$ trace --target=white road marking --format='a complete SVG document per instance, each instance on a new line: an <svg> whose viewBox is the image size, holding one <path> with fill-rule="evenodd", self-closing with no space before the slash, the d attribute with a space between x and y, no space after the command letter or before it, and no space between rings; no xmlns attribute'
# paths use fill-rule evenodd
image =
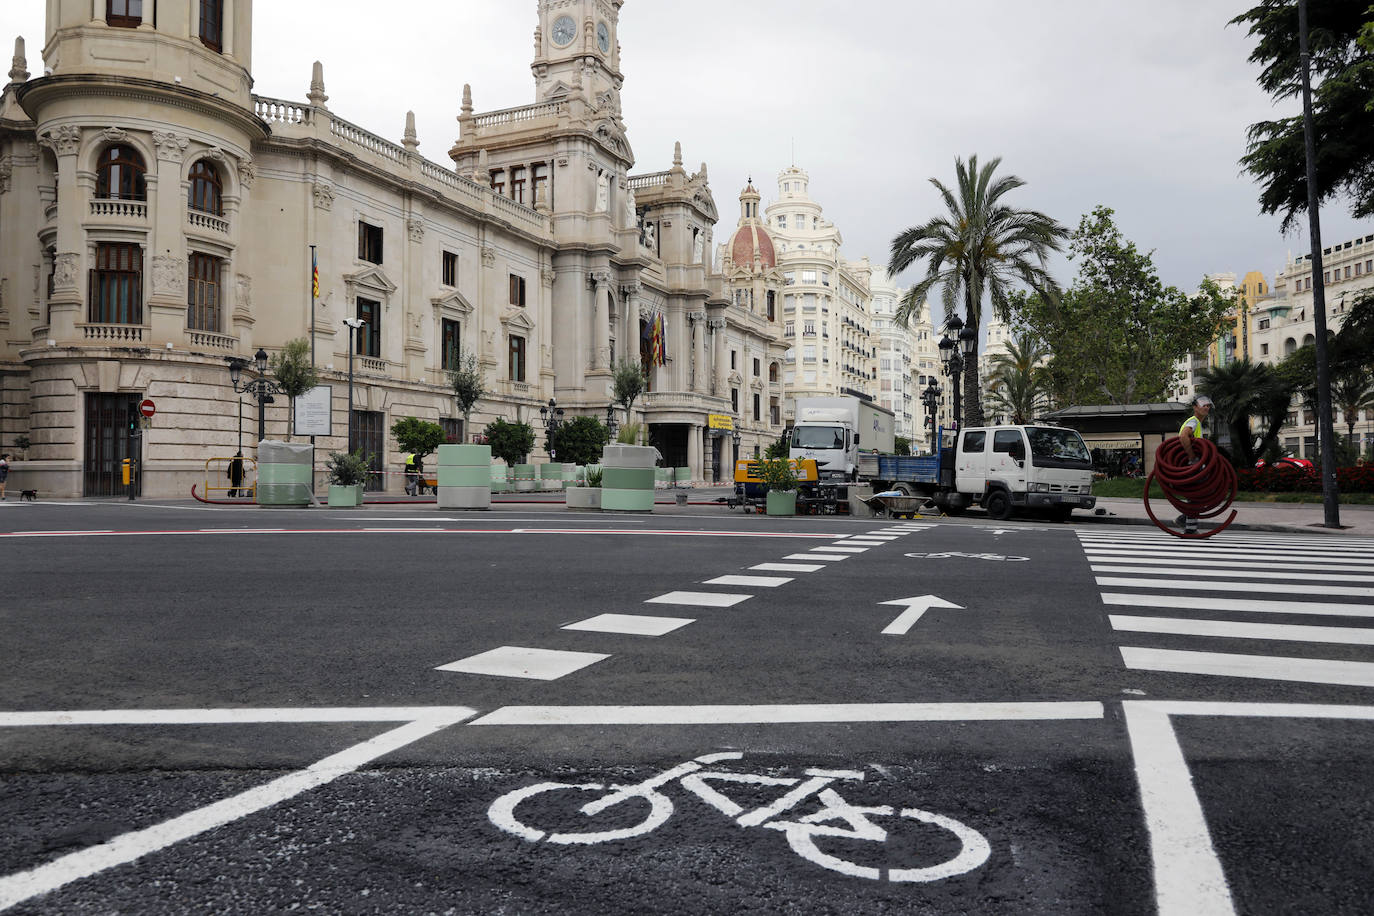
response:
<svg viewBox="0 0 1374 916"><path fill-rule="evenodd" d="M845 545L868 546L872 547L881 546L888 542L880 540L868 538L863 538L857 537L838 542Z"/></svg>
<svg viewBox="0 0 1374 916"><path fill-rule="evenodd" d="M1250 564L1263 569L1249 568L1240 568L1234 564L1223 567L1209 567L1188 565L1165 566L1100 565L1092 564L1091 569L1095 572L1112 572L1190 577L1218 577L1225 576L1243 579L1277 579L1290 580L1294 578L1292 572L1273 572L1269 564ZM1323 574L1320 581L1363 582L1374 583L1374 575L1355 575ZM1307 570L1312 567L1300 567Z"/></svg>
<svg viewBox="0 0 1374 916"><path fill-rule="evenodd" d="M867 547L832 546L824 548L827 552L836 553L842 553L853 554L865 552L871 548Z"/></svg>
<svg viewBox="0 0 1374 916"><path fill-rule="evenodd" d="M893 535L880 532L870 532L856 537L856 539L869 540L873 540L883 542L899 539L897 535Z"/></svg>
<svg viewBox="0 0 1374 916"><path fill-rule="evenodd" d="M1286 718L1341 719L1374 721L1374 706L1248 702L1202 701L1168 701L1149 700L1145 701L1127 701L1126 707L1142 707L1172 716L1196 716Z"/></svg>
<svg viewBox="0 0 1374 916"><path fill-rule="evenodd" d="M1328 562L1337 559L1349 565L1364 566L1374 566L1374 555L1366 553L1352 554L1339 554L1327 551L1312 553L1282 549L1271 551L1201 551L1189 548L1170 550L1132 548L1114 544L1114 549L1085 549L1085 553L1089 558L1132 557L1153 557L1186 561L1204 560L1211 562L1238 560L1283 561L1309 560Z"/></svg>
<svg viewBox="0 0 1374 916"><path fill-rule="evenodd" d="M646 600L646 603L653 603L710 607L731 607L751 597L752 595L687 591L675 591Z"/></svg>
<svg viewBox="0 0 1374 916"><path fill-rule="evenodd" d="M1118 577L1096 577L1098 586L1137 588L1162 588L1168 590L1244 592L1261 592L1279 594L1304 594L1361 597L1374 597L1374 587L1344 586L1330 586L1307 583L1280 584L1231 582L1175 581Z"/></svg>
<svg viewBox="0 0 1374 916"><path fill-rule="evenodd" d="M1159 916L1233 916L1235 909L1184 755L1167 715L1131 700L1123 705L1150 842Z"/></svg>
<svg viewBox="0 0 1374 916"><path fill-rule="evenodd" d="M759 571L794 572L804 573L820 571L827 567L823 564L777 563L762 563L748 568Z"/></svg>
<svg viewBox="0 0 1374 916"><path fill-rule="evenodd" d="M1203 596L1109 593L1102 593L1103 603L1109 605L1219 611L1239 611L1261 613L1301 614L1335 616L1374 617L1374 608L1367 604L1323 602L1279 601L1218 598Z"/></svg>
<svg viewBox="0 0 1374 916"><path fill-rule="evenodd" d="M441 671L549 681L554 680L610 657L605 654L508 646L503 646L435 668Z"/></svg>
<svg viewBox="0 0 1374 916"><path fill-rule="evenodd" d="M914 703L682 706L507 706L472 721L469 725L681 725L952 721L1057 720L1102 719L1105 713L1100 702L990 702L986 703Z"/></svg>
<svg viewBox="0 0 1374 916"><path fill-rule="evenodd" d="M844 554L828 553L825 552L826 548L815 548L812 552L801 554L794 554L786 556L782 559L791 560L813 560L836 561L848 559L849 555Z"/></svg>
<svg viewBox="0 0 1374 916"><path fill-rule="evenodd" d="M592 618L563 626L563 630L602 632L629 635L652 636L662 636L695 621L690 618L679 618L642 615L602 614Z"/></svg>
<svg viewBox="0 0 1374 916"><path fill-rule="evenodd" d="M1374 663L1288 657L1276 657L1130 647L1119 648L1126 668L1192 674L1200 674L1353 686L1374 686Z"/></svg>
<svg viewBox="0 0 1374 916"><path fill-rule="evenodd" d="M36 711L32 712L0 712L0 727L42 726L183 725L371 722L411 722L426 718L466 717L475 713L466 707L323 707L316 708L148 709Z"/></svg>
<svg viewBox="0 0 1374 916"><path fill-rule="evenodd" d="M1179 635L1189 635L1233 638L1362 645L1374 645L1374 629L1352 627L1249 623L1215 620L1198 620L1117 615L1109 615L1109 620L1114 630Z"/></svg>
<svg viewBox="0 0 1374 916"><path fill-rule="evenodd" d="M376 759L472 716L475 710L448 707L325 758L308 767L242 793L195 810L149 828L133 831L30 869L0 878L0 911L105 870L130 863L143 856L280 803L354 771Z"/></svg>
<svg viewBox="0 0 1374 916"><path fill-rule="evenodd" d="M740 575L723 575L707 581L702 584L715 585L749 587L778 587L795 580L789 577L754 576Z"/></svg>
<svg viewBox="0 0 1374 916"><path fill-rule="evenodd" d="M933 595L923 595L909 598L880 602L884 605L906 606L907 610L903 612L880 632L885 635L905 635L928 609L938 607L962 609L962 607Z"/></svg>

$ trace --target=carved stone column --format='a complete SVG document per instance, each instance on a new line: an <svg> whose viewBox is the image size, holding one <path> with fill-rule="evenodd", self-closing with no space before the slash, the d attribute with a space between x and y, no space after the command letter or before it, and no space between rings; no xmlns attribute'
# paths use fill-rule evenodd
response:
<svg viewBox="0 0 1374 916"><path fill-rule="evenodd" d="M610 352L609 339L610 335L609 320L611 289L610 291L611 275L609 271L594 271L589 278L595 287L593 319L594 323L592 337L593 349L591 366L595 370L609 370Z"/></svg>
<svg viewBox="0 0 1374 916"><path fill-rule="evenodd" d="M707 372L706 347L707 316L704 311L690 313L688 317L691 322L693 338L693 366L690 390L696 393L707 394L710 388Z"/></svg>
<svg viewBox="0 0 1374 916"><path fill-rule="evenodd" d="M77 337L76 324L87 320L83 310L84 297L82 280L86 272L84 249L83 215L81 211L82 197L77 175L77 163L81 140L80 130L74 126L66 125L43 134L39 141L56 155L58 168L58 227L54 268L54 289L49 301L49 338L69 342Z"/></svg>
<svg viewBox="0 0 1374 916"><path fill-rule="evenodd" d="M728 357L726 336L725 332L727 324L724 318L710 320L709 326L714 336L714 353L713 362L714 366L712 394L718 397L728 397Z"/></svg>
<svg viewBox="0 0 1374 916"><path fill-rule="evenodd" d="M638 359L639 335L639 314L642 286L637 280L621 286L623 304L620 319L620 343L619 350L622 359Z"/></svg>
<svg viewBox="0 0 1374 916"><path fill-rule="evenodd" d="M152 282L148 299L149 314L144 319L151 329L151 344L158 348L169 342L180 345L185 337L187 302L187 268L185 234L186 194L182 184L182 171L189 138L169 132L153 131L152 138L157 154L156 189L154 194L152 176L149 175L151 231L144 270L150 272Z"/></svg>
<svg viewBox="0 0 1374 916"><path fill-rule="evenodd" d="M691 470L692 481L705 481L705 469L703 463L703 426L694 424L689 427L688 450L688 465Z"/></svg>

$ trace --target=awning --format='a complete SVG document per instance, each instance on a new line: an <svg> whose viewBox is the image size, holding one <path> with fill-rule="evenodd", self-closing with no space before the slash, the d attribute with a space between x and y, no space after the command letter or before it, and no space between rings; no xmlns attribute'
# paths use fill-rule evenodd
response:
<svg viewBox="0 0 1374 916"><path fill-rule="evenodd" d="M1143 449L1142 438L1138 436L1130 437L1096 437L1084 436L1084 441L1090 449L1116 450L1127 449Z"/></svg>

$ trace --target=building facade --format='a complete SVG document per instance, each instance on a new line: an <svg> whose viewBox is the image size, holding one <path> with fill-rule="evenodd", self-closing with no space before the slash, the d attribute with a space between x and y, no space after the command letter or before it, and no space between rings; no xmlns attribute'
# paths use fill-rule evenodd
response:
<svg viewBox="0 0 1374 916"><path fill-rule="evenodd" d="M897 309L906 291L897 287L884 270L874 270L870 284L871 300L871 338L877 349L877 404L894 412L895 435L907 438L915 448L924 433L924 410L920 397L924 382L918 387L918 378L926 372L919 370L918 345L929 342L934 337L929 322L929 310L925 306L904 325L895 320Z"/></svg>
<svg viewBox="0 0 1374 916"><path fill-rule="evenodd" d="M0 443L30 442L15 466L16 480L57 496L114 493L120 459L140 459L144 495L181 496L207 477L207 461L234 454L258 407L233 392L226 362L306 337L332 399L333 434L316 440L321 453L356 442L382 472L399 471L401 457L387 430L404 415L442 423L454 441L468 440L493 418L533 422L541 449L538 409L554 398L567 415L606 416L614 364L629 357L647 367L651 389L635 412L668 463L708 480L728 458L719 428L743 409L761 438L771 389L727 361L768 357L766 321L735 306L708 257L716 214L705 165L688 173L679 148L665 170L638 174L620 108L619 0L539 0L534 40L532 103L479 113L466 86L449 163L424 159L412 116L398 144L341 118L329 107L322 68L316 63L303 101L252 95L252 0L153 5L84 0L49 0L42 77L29 74L21 40L0 101ZM463 351L477 354L489 389L464 430L446 374ZM287 436L287 408L280 398L265 411L268 438ZM157 403L151 428L131 436L133 413L144 398ZM752 420L752 391L761 397L759 421ZM312 285L312 254L318 266L318 297Z"/></svg>

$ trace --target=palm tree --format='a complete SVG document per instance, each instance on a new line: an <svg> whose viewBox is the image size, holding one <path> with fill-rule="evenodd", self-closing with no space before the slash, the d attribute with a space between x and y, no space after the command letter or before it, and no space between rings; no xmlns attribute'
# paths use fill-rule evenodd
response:
<svg viewBox="0 0 1374 916"><path fill-rule="evenodd" d="M1013 424L1023 424L1032 420L1049 404L1049 381L1044 371L1043 362L1049 354L1048 348L1030 332L1022 332L1007 342L1007 352L993 355L987 393L989 406L995 414L1009 416Z"/></svg>
<svg viewBox="0 0 1374 916"><path fill-rule="evenodd" d="M1016 176L993 177L1002 159L996 158L980 168L976 155L966 162L956 158L957 185L953 191L932 177L948 212L901 232L892 242L888 273L894 277L918 261L925 260L927 274L904 295L896 314L897 321L904 326L933 288L940 286L946 316L962 307L965 325L977 331L981 322L983 295L988 296L998 317L1009 318L1008 295L1015 280L1047 297L1057 299L1058 291L1045 266L1048 253L1061 250L1069 231L1040 211L1016 209L1001 202L1002 197L1026 183ZM976 359L967 359L964 368L964 415L966 423L976 425L983 423Z"/></svg>
<svg viewBox="0 0 1374 916"><path fill-rule="evenodd" d="M1241 359L1224 366L1207 369L1201 375L1198 390L1213 399L1215 412L1227 425L1230 434L1233 463L1242 468L1253 466L1256 460L1277 444L1279 432L1287 418L1293 394L1293 386L1268 365Z"/></svg>
<svg viewBox="0 0 1374 916"><path fill-rule="evenodd" d="M1341 411L1348 430L1348 440L1354 443L1355 427L1360 410L1374 410L1374 388L1371 384L1369 374L1362 368L1334 371L1332 385L1332 401Z"/></svg>

